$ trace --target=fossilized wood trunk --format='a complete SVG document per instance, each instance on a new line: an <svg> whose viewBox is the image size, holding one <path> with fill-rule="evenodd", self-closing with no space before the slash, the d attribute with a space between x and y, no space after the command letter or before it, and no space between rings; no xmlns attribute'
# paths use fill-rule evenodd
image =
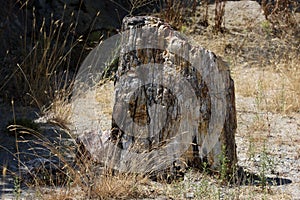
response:
<svg viewBox="0 0 300 200"><path fill-rule="evenodd" d="M184 37L158 18L150 17L133 17L123 19L123 27L122 44L119 67L116 76L115 87L116 91L111 138L120 149L132 151L138 154L162 150L164 154L170 154L170 159L167 155L162 159L180 160L194 167L202 167L204 162L212 169L218 170L221 164L221 157L225 157L229 169L233 168L237 162L235 138L236 126L236 116L234 86L228 66L211 52L200 47L194 46Z"/></svg>

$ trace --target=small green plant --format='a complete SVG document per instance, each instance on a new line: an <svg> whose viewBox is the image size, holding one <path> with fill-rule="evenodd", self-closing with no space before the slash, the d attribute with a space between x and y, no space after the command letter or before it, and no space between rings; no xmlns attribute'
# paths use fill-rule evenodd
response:
<svg viewBox="0 0 300 200"><path fill-rule="evenodd" d="M20 199L21 191L21 185L19 177L16 176L14 179L14 195L16 199L16 200Z"/></svg>
<svg viewBox="0 0 300 200"><path fill-rule="evenodd" d="M261 110L262 108L263 101L265 100L265 95L264 90L263 79L260 78L258 82L257 83L257 89L255 97L255 103L258 110ZM259 118L258 114L257 117Z"/></svg>
<svg viewBox="0 0 300 200"><path fill-rule="evenodd" d="M200 183L196 185L196 188L195 193L196 197L201 198L201 197L203 198L207 193L210 189L210 186L208 180L203 179Z"/></svg>
<svg viewBox="0 0 300 200"><path fill-rule="evenodd" d="M260 164L259 162L260 169L259 176L261 180L261 186L263 190L266 189L268 184L266 176L267 172L271 171L273 168L274 162L270 156L269 155L267 151L266 145L266 141L264 141L263 144L263 148L261 153L260 154Z"/></svg>
<svg viewBox="0 0 300 200"><path fill-rule="evenodd" d="M227 157L226 156L226 148L223 144L222 148L222 152L219 156L220 163L219 176L220 182L224 184L225 183L227 182L229 177L228 178L229 174L228 163L229 161Z"/></svg>
<svg viewBox="0 0 300 200"><path fill-rule="evenodd" d="M266 35L267 36L271 36L272 30L272 29L271 25L269 21L265 20L266 21L261 22L261 27L263 31Z"/></svg>
<svg viewBox="0 0 300 200"><path fill-rule="evenodd" d="M188 29L187 26L183 25L182 25L180 29L180 32L185 33L189 30Z"/></svg>
<svg viewBox="0 0 300 200"><path fill-rule="evenodd" d="M248 156L249 161L250 160L254 160L253 159L255 156L255 150L254 152L255 147L253 146L255 146L254 142L254 138L252 138L249 134L249 144L247 152Z"/></svg>

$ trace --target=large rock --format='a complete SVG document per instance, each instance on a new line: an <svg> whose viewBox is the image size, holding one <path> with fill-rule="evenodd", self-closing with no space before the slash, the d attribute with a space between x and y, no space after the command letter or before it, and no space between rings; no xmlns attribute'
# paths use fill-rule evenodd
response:
<svg viewBox="0 0 300 200"><path fill-rule="evenodd" d="M150 17L133 17L123 19L123 30L120 61L116 77L115 100L111 138L120 149L144 158L136 162L139 168L148 168L158 170L157 165L164 167L173 164L178 161L183 161L190 166L202 168L204 164L214 170L220 169L221 164L226 163L229 171L234 168L237 161L235 140L236 120L234 85L228 66L219 58L211 52L193 45L184 37L158 18ZM129 159L120 154L119 159Z"/></svg>

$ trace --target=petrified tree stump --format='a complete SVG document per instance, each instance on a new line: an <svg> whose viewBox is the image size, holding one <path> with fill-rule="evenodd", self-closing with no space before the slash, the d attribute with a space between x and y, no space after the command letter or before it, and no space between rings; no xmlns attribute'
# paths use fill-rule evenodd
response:
<svg viewBox="0 0 300 200"><path fill-rule="evenodd" d="M229 171L237 162L235 138L236 126L236 116L234 86L228 66L211 52L200 47L194 46L184 37L158 18L141 16L123 19L123 29L120 58L115 83L115 101L112 126L111 139L121 150L133 152L145 158L136 161L138 166L145 162L150 168L154 170L152 166L174 164L174 161L180 160L194 167L201 167L205 162L210 169L218 170L225 157ZM119 155L119 159L124 159L124 155ZM154 156L162 156L161 158L153 159Z"/></svg>

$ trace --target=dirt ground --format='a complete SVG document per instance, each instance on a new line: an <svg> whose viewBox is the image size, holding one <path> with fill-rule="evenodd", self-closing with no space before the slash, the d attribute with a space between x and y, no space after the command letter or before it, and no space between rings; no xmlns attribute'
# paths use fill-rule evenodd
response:
<svg viewBox="0 0 300 200"><path fill-rule="evenodd" d="M300 64L298 55L293 55L295 49L299 49L299 37L289 38L270 37L266 31L265 25L266 21L258 4L253 1L243 1L241 2L229 2L226 4L225 19L225 27L228 28L229 33L219 36L212 36L205 33L192 36L196 41L205 47L211 50L228 62L230 66L232 76L235 82L238 126L236 137L238 159L239 165L252 172L259 174L262 170L262 163L268 162L269 167L265 173L270 177L281 177L291 180L290 184L270 187L277 194L287 194L288 199L300 199L300 111L299 102ZM288 56L287 61L282 57ZM290 69L293 74L288 74ZM213 12L212 7L209 12ZM288 99L293 99L290 103ZM297 14L298 21L300 17ZM279 199L283 199L282 195Z"/></svg>

